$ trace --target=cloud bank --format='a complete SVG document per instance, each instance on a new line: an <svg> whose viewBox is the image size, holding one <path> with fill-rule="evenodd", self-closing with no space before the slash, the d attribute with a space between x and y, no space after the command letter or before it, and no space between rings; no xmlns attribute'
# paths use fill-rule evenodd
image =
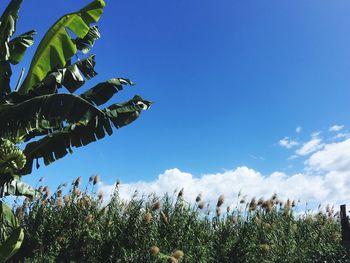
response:
<svg viewBox="0 0 350 263"><path fill-rule="evenodd" d="M155 179L151 181L141 181L128 183L120 185L120 194L122 198L130 199L136 190L141 194L149 194L154 193L161 195L168 193L173 194L175 190L179 190L184 188L184 196L186 200L194 202L196 197L200 192L205 201L213 204L217 201L218 195L224 194L227 206L236 204L240 192L248 200L254 197L260 198L261 197L268 198L275 193L283 200L289 198L303 202L328 204L329 203L334 204L347 203L350 199L350 139L345 139L338 142L324 143L315 135L306 143L298 150L300 155L308 155L304 163L305 167L300 173L292 174L288 174L277 171L271 174L265 175L255 170L245 166L238 167L234 169L218 173L198 175L194 175L176 168L166 170ZM107 195L111 193L115 185L108 185L101 183L99 188Z"/></svg>

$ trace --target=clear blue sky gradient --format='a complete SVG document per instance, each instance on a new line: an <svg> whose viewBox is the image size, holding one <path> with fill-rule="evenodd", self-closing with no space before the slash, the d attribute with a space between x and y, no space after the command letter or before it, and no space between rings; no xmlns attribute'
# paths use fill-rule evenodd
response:
<svg viewBox="0 0 350 263"><path fill-rule="evenodd" d="M155 102L154 106L131 125L116 131L114 135L92 144L83 149L76 149L73 154L47 167L41 166L27 181L32 182L43 176L53 184L69 181L78 176L88 177L98 172L107 183L113 183L117 177L126 182L140 180L151 180L166 169L175 167L197 175L231 169L242 164L267 174L274 171L285 169L288 164L286 151L277 146L277 142L286 135L309 138L309 134L318 129L325 129L334 123L349 125L350 73L350 2L343 0L335 1L315 0L311 1L247 0L243 1L229 0L212 1L186 0L165 1L161 0L140 1L130 0L126 1L106 0L105 12L99 23L102 36L91 52L96 54L98 76L86 84L86 88L91 87L96 83L114 77L129 77L137 83L136 87L128 88L117 96L114 101L126 100L136 93ZM81 0L33 1L24 0L17 31L21 33L34 28L38 31L36 45L52 23L65 13L76 10L90 2ZM22 66L27 67L35 48L30 49ZM297 135L294 129L299 125L303 127L303 134ZM2 10L8 1L1 1L0 6ZM13 73L16 80L18 75L18 70Z"/></svg>

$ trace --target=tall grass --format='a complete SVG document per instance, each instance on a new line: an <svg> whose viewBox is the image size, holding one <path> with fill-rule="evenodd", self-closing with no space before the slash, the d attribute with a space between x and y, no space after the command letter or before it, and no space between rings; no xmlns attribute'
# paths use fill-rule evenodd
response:
<svg viewBox="0 0 350 263"><path fill-rule="evenodd" d="M153 195L140 197L136 195L128 201L123 201L119 196L118 183L108 203L103 201L103 196L95 191L98 177L92 177L83 192L80 188L80 177L67 189L61 185L51 196L47 188L40 187L43 195L34 201L27 200L14 208L27 234L21 249L11 262L135 262L139 263L156 262L201 262L234 263L291 262L295 263L312 262L350 262L350 253L340 245L340 225L330 206L325 213L296 215L296 206L294 201L281 202L276 195L267 200L259 200L253 199L248 202L240 201L234 209L225 208L224 196L220 196L216 207L210 212L199 196L192 204L185 202L182 190L176 195L167 195L160 197Z"/></svg>

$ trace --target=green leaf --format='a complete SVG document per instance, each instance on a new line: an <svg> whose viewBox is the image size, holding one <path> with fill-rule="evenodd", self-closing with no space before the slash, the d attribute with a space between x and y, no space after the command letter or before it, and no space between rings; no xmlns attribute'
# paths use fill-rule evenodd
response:
<svg viewBox="0 0 350 263"><path fill-rule="evenodd" d="M80 97L73 94L51 94L49 95L38 96L16 104L10 105L0 111L0 137L18 141L22 139L27 135L34 131L39 132L45 131L49 132L53 128L61 128L64 122L73 123L77 125L85 124L92 118L96 116L104 117L105 113L97 108L93 105Z"/></svg>
<svg viewBox="0 0 350 263"><path fill-rule="evenodd" d="M4 93L8 93L11 91L10 86L10 80L12 72L9 61L10 55L9 42L16 29L16 22L18 18L18 14L22 1L23 0L11 0L11 1L5 10L0 19L0 94Z"/></svg>
<svg viewBox="0 0 350 263"><path fill-rule="evenodd" d="M19 226L18 221L11 209L7 205L0 201L0 262L4 262L14 255L18 250L23 242L24 234L23 230Z"/></svg>
<svg viewBox="0 0 350 263"><path fill-rule="evenodd" d="M22 60L25 53L28 47L30 47L34 42L34 35L36 35L36 31L32 30L20 35L9 42L9 49L10 55L9 59L11 64L15 65L19 63Z"/></svg>
<svg viewBox="0 0 350 263"><path fill-rule="evenodd" d="M39 195L39 191L38 193L34 188L18 179L12 179L12 180L5 182L1 182L0 187L0 197L9 196L9 195L20 196L25 196L31 198L33 198Z"/></svg>
<svg viewBox="0 0 350 263"><path fill-rule="evenodd" d="M20 7L22 3L22 0L12 0L7 7L2 15L0 19L0 61L6 61L10 58L9 45L10 39L14 33L16 29L16 22L18 18L18 14Z"/></svg>
<svg viewBox="0 0 350 263"><path fill-rule="evenodd" d="M12 72L10 64L8 61L2 62L0 60L0 95L2 94L11 92L10 84L10 80L12 75Z"/></svg>
<svg viewBox="0 0 350 263"><path fill-rule="evenodd" d="M81 97L90 102L93 103L98 106L103 104L107 102L114 94L123 89L123 85L135 85L131 80L122 78L114 78L99 84L80 95Z"/></svg>
<svg viewBox="0 0 350 263"><path fill-rule="evenodd" d="M148 109L151 103L142 99L140 96L136 96L131 100L121 104L115 104L103 110L105 114L102 116L92 116L89 121L77 125L73 124L66 127L62 131L57 131L37 141L29 143L24 150L27 159L27 163L23 170L18 172L22 175L31 173L34 159L43 158L45 166L63 157L67 154L72 152L72 147L79 147L84 146L94 141L104 138L107 132L110 136L113 133L110 122L112 122L117 129L130 123L138 118L142 110Z"/></svg>
<svg viewBox="0 0 350 263"><path fill-rule="evenodd" d="M104 110L114 125L115 127L120 128L124 126L129 124L138 118L141 112L141 110L145 110L149 109L152 103L152 102L144 100L139 96L135 95L133 99L127 102L119 104L114 104L110 106Z"/></svg>
<svg viewBox="0 0 350 263"><path fill-rule="evenodd" d="M89 31L84 38L78 38L74 41L78 50L82 51L84 54L88 53L93 46L95 41L99 39L101 36L100 32L97 26L92 26Z"/></svg>
<svg viewBox="0 0 350 263"><path fill-rule="evenodd" d="M45 78L48 73L57 68L64 67L69 59L78 51L76 45L67 31L67 28L79 38L84 38L88 33L90 29L90 24L97 22L101 15L105 4L103 0L95 0L84 8L79 11L65 15L56 22L48 31L40 43L34 55L26 78L19 90L20 93L24 94L29 92L37 84Z"/></svg>
<svg viewBox="0 0 350 263"><path fill-rule="evenodd" d="M0 201L0 224L1 222L0 228L4 228L3 227L8 229L11 228L13 229L18 227L19 225L17 219L13 213L10 207L8 206L4 203ZM7 231L1 231L1 235L0 236L1 240L3 240L7 238Z"/></svg>
<svg viewBox="0 0 350 263"><path fill-rule="evenodd" d="M91 55L90 57L86 58L64 68L58 69L50 73L35 87L33 92L36 95L42 95L55 93L57 89L63 86L69 90L72 93L82 86L85 82L84 78L89 79L97 75L98 74L94 71L95 61L95 55Z"/></svg>
<svg viewBox="0 0 350 263"><path fill-rule="evenodd" d="M19 227L12 231L11 235L0 245L0 262L5 262L11 258L20 248L23 242L24 238L24 233L23 229Z"/></svg>

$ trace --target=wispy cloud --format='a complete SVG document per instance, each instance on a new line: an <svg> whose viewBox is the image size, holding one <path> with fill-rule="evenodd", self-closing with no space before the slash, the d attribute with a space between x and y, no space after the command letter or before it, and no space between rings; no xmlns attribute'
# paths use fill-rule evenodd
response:
<svg viewBox="0 0 350 263"><path fill-rule="evenodd" d="M333 125L333 126L329 128L329 131L333 132L337 132L343 129L344 127L344 125Z"/></svg>
<svg viewBox="0 0 350 263"><path fill-rule="evenodd" d="M292 155L289 157L288 156L288 160L294 160L298 158L299 156L294 154Z"/></svg>
<svg viewBox="0 0 350 263"><path fill-rule="evenodd" d="M263 161L266 159L264 157L251 154L249 155L252 159L256 160L260 160Z"/></svg>
<svg viewBox="0 0 350 263"><path fill-rule="evenodd" d="M278 144L282 147L289 149L293 147L298 145L298 142L293 140L289 139L289 137L285 137L279 141Z"/></svg>
<svg viewBox="0 0 350 263"><path fill-rule="evenodd" d="M346 132L348 133L337 133L335 136L335 138L342 139L346 138L350 138L350 133Z"/></svg>
<svg viewBox="0 0 350 263"><path fill-rule="evenodd" d="M296 150L296 154L301 156L305 156L323 148L324 146L323 142L322 144L322 139L318 137L319 135L319 133L313 133L310 140L309 141L304 143L300 148Z"/></svg>
<svg viewBox="0 0 350 263"><path fill-rule="evenodd" d="M299 125L296 129L296 133L300 133L302 131L302 127L300 126Z"/></svg>

